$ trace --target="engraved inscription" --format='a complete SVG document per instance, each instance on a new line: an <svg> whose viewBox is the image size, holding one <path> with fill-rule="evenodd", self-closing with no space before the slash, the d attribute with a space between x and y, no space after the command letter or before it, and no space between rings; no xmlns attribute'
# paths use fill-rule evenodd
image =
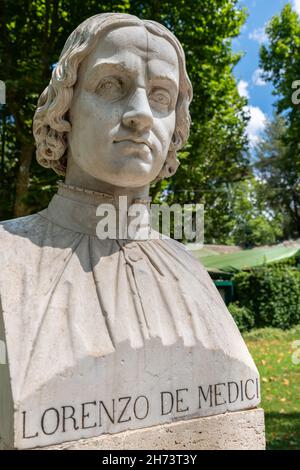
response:
<svg viewBox="0 0 300 470"><path fill-rule="evenodd" d="M259 380L250 378L246 380L223 382L206 385L200 385L196 388L183 387L171 391L167 390L158 391L149 397L145 395L117 397L110 400L98 400L82 402L77 405L66 404L59 407L51 406L41 412L38 429L32 425L32 411L22 411L22 420L23 426L22 435L23 439L32 439L42 435L47 436L62 433L99 428L100 432L108 425L117 425L134 421L144 421L153 413L158 413L157 419L167 416L182 417L204 410L217 410L223 405L229 405L239 402L249 402L249 407L253 400L259 399ZM195 405L193 410L191 404Z"/></svg>

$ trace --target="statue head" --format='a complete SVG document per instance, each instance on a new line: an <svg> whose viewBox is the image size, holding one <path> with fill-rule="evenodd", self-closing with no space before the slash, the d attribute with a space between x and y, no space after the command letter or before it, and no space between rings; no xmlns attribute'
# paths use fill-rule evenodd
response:
<svg viewBox="0 0 300 470"><path fill-rule="evenodd" d="M61 175L65 175L69 158L73 158L82 170L111 184L117 183L121 186L147 184L154 180L172 176L176 171L179 164L176 154L184 145L189 135L190 121L189 107L192 97L192 87L186 72L184 52L177 38L164 26L153 21L141 20L133 15L110 13L96 15L86 20L74 30L67 40L58 62L54 67L49 85L40 96L33 123L33 129L37 150L37 160L44 167L51 168Z"/></svg>

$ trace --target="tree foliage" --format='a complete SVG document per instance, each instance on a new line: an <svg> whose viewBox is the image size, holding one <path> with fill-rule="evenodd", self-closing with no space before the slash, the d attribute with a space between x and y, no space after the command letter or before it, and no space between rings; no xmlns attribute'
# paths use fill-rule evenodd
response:
<svg viewBox="0 0 300 470"><path fill-rule="evenodd" d="M233 186L231 196L231 206L229 216L231 227L226 243L240 245L246 248L268 244L270 245L275 244L283 238L282 219L281 214L271 208L266 197L266 183L253 176L252 177L238 183Z"/></svg>
<svg viewBox="0 0 300 470"><path fill-rule="evenodd" d="M277 118L268 126L266 135L258 149L258 166L263 176L269 183L268 197L272 207L283 212L285 219L285 234L289 237L300 237L300 149L299 145L300 127L300 105L293 101L293 94L295 93L294 82L300 79L300 19L297 13L293 11L291 5L287 4L279 15L275 15L267 26L266 31L268 38L268 43L262 46L260 53L260 60L264 73L265 79L273 83L274 89L274 94L277 98L277 112L281 117Z"/></svg>
<svg viewBox="0 0 300 470"><path fill-rule="evenodd" d="M300 206L299 177L296 168L294 158L297 158L287 136L288 130L286 122L286 118L280 115L274 115L273 120L267 123L263 137L256 147L256 155L257 159L255 165L259 177L261 181L260 185L262 197L270 213L277 215L277 219L281 219L282 232L284 238L290 238L299 236L300 232L300 214L299 210Z"/></svg>

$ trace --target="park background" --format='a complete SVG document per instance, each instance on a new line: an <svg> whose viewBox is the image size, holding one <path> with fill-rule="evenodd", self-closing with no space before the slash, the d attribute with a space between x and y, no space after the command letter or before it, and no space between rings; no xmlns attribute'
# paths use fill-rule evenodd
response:
<svg viewBox="0 0 300 470"><path fill-rule="evenodd" d="M0 78L6 85L6 104L0 105L0 220L29 215L45 208L56 191L59 175L36 164L32 120L38 97L46 86L67 37L80 22L92 15L106 11L128 13L163 23L174 32L183 45L186 54L187 68L195 92L191 108L192 123L190 140L179 156L181 164L175 176L151 185L152 202L205 204L205 248L189 247L208 269L242 332L261 374L262 404L266 414L267 448L272 449L300 449L300 194L300 107L292 99L296 81L300 79L300 0L187 0L167 1L31 0L0 0Z"/></svg>

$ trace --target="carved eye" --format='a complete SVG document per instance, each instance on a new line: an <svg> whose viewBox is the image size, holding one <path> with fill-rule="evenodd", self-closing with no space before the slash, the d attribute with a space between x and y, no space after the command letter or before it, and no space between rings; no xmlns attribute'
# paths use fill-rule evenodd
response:
<svg viewBox="0 0 300 470"><path fill-rule="evenodd" d="M100 82L96 90L97 94L101 96L103 98L109 100L114 100L119 98L122 97L123 93L123 84L121 80L113 77L109 77L102 80Z"/></svg>
<svg viewBox="0 0 300 470"><path fill-rule="evenodd" d="M153 89L150 95L150 100L159 105L163 107L167 107L169 106L171 102L171 98L169 93L167 90L161 89Z"/></svg>

